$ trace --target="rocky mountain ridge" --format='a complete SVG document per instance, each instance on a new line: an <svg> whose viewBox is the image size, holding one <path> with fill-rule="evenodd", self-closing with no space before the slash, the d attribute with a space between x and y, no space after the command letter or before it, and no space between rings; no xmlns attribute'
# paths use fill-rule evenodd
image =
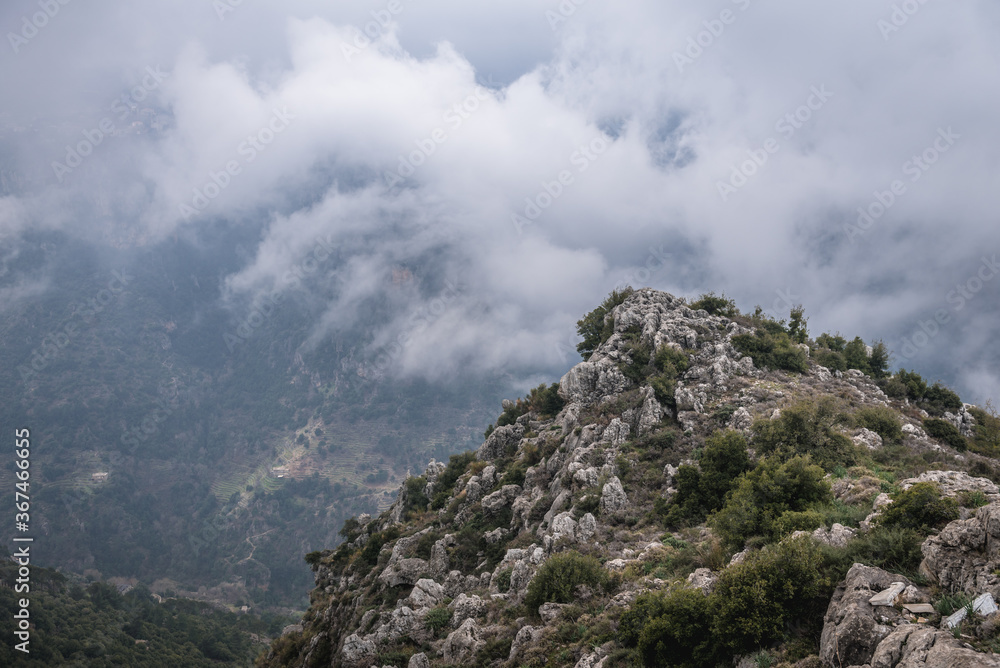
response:
<svg viewBox="0 0 1000 668"><path fill-rule="evenodd" d="M957 447L962 443L927 434L942 421L967 440L976 431L975 407L953 404L936 419L906 399L890 399L879 380L856 369L834 371L807 359L817 345L790 341L775 323L693 309L683 299L645 288L628 294L604 315L605 333L589 358L573 367L554 388L540 388L525 400L503 402L504 413L475 453L429 464L422 476L407 479L392 506L377 518L361 516L345 524L343 546L307 556L317 576L310 611L260 658L259 666L427 667L441 665L602 667L640 665L711 665L734 658L744 665L879 666L1000 665L990 652L991 627L974 646L938 620L942 599L956 605L984 592L1000 599L1000 489L987 475L1000 479L991 458ZM817 589L795 593L823 608L810 622L777 615L776 630L751 629L753 612L734 613L712 596L720 587L732 596L741 573L760 579L763 565L782 550L814 560ZM916 493L929 493L943 509L943 530L916 543L923 552L919 572L908 577L871 565L843 561L886 536L915 536L909 514L889 529L881 518L891 506L902 514ZM733 499L767 473L771 485L813 477L817 495L809 504L792 499L745 536L732 528ZM723 481L714 506L691 504L693 491L712 474L711 456L726 438L747 462ZM760 368L746 349L768 327L800 372ZM688 632L670 627L671 606L696 591ZM939 607L917 614L901 606L935 600ZM637 611L660 605L659 628ZM872 557L884 566L893 544ZM691 636L712 627L712 635L697 643ZM755 601L754 606L779 605L777 599ZM887 605L871 603L886 590ZM730 627L748 627L734 640ZM703 604L712 613L698 623Z"/></svg>

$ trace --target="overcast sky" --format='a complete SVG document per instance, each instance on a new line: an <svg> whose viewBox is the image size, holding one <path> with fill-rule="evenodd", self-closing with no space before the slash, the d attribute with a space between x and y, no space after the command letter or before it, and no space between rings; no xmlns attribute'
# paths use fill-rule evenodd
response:
<svg viewBox="0 0 1000 668"><path fill-rule="evenodd" d="M0 11L5 170L14 164L25 185L0 200L0 236L8 257L26 229L61 229L96 243L147 245L177 235L192 238L210 220L236 226L267 221L243 268L226 279L226 299L287 288L289 269L325 238L351 256L330 280L343 287L315 324L314 342L351 319L360 300L384 288L386 272L432 256L455 286L401 306L398 322L380 337L383 344L406 332L421 307L440 313L417 329L396 361L401 372L441 375L463 368L549 370L570 365L575 321L618 284L647 285L689 297L712 289L784 317L792 304L803 303L814 335L828 329L885 341L896 352L896 363L950 383L969 401L1000 397L998 228L1000 161L1000 5L980 0L961 3L871 0L830 2L521 0L476 3L408 0L348 3L152 0L140 3L11 0ZM139 119L118 102L157 109L166 125L160 133L102 139L102 127L120 129ZM0 307L58 288L37 276L0 292Z"/></svg>

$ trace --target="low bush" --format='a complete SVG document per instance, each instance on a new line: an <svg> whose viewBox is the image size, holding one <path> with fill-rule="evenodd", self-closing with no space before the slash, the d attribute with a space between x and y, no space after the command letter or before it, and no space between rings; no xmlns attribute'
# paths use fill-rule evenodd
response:
<svg viewBox="0 0 1000 668"><path fill-rule="evenodd" d="M925 534L946 524L959 517L958 504L954 499L941 496L939 487L934 483L926 482L912 485L909 489L892 494L893 503L883 509L874 522L880 526L902 529L912 529Z"/></svg>
<svg viewBox="0 0 1000 668"><path fill-rule="evenodd" d="M897 413L892 409L885 406L864 407L854 415L855 424L859 427L866 428L878 434L885 443L899 443L902 439L902 428Z"/></svg>
<svg viewBox="0 0 1000 668"><path fill-rule="evenodd" d="M426 614L424 618L424 624L432 633L435 637L439 637L448 626L452 616L452 611L444 606L439 606L431 609Z"/></svg>
<svg viewBox="0 0 1000 668"><path fill-rule="evenodd" d="M993 457L1000 457L1000 420L988 403L987 410L974 407L969 410L976 421L973 438L969 447L977 453Z"/></svg>
<svg viewBox="0 0 1000 668"><path fill-rule="evenodd" d="M840 573L830 568L820 547L808 538L783 542L749 554L742 563L724 569L713 591L707 596L700 591L687 586L681 586L664 593L642 594L619 621L618 640L626 647L637 647L645 666L664 666L689 667L723 665L733 656L753 651L792 635L792 628L799 628L809 633L816 631L832 591L834 580Z"/></svg>
<svg viewBox="0 0 1000 668"><path fill-rule="evenodd" d="M725 496L732 488L737 478L751 468L746 440L739 432L730 430L717 432L707 439L699 460L699 467L680 466L675 481L677 493L665 509L667 522L671 525L700 522L711 512L722 507Z"/></svg>
<svg viewBox="0 0 1000 668"><path fill-rule="evenodd" d="M577 324L577 332L583 339L577 346L577 350L585 360L589 359L595 350L613 335L613 318L607 317L615 308L626 300L634 291L631 287L627 287L620 291L615 290L606 298L602 304L582 318Z"/></svg>
<svg viewBox="0 0 1000 668"><path fill-rule="evenodd" d="M924 428L929 435L942 441L948 445L960 451L965 451L968 447L968 441L951 422L943 419L933 418L928 418L923 421Z"/></svg>
<svg viewBox="0 0 1000 668"><path fill-rule="evenodd" d="M807 537L788 540L749 554L744 561L723 571L710 598L713 612L711 623L714 639L731 654L750 652L785 637L792 623L799 624L806 620L821 617L834 584L824 573L824 557L816 543Z"/></svg>
<svg viewBox="0 0 1000 668"><path fill-rule="evenodd" d="M808 358L806 353L797 347L787 333L783 331L771 333L760 328L753 334L745 334L732 337L731 342L736 349L743 354L751 357L757 368L777 370L784 370L802 373L808 370Z"/></svg>
<svg viewBox="0 0 1000 668"><path fill-rule="evenodd" d="M708 523L728 548L735 551L743 548L747 540L756 537L772 541L779 537L784 525L779 526L778 521L786 512L801 513L810 509L814 505L828 503L832 500L830 485L820 467L813 464L808 456L797 456L783 462L773 457L764 459L751 471L741 476L721 509L709 516ZM789 514L784 521L785 526L806 519Z"/></svg>
<svg viewBox="0 0 1000 668"><path fill-rule="evenodd" d="M531 390L528 399L531 410L535 411L540 417L545 418L553 417L559 413L565 405L565 401L559 394L559 383L554 383L547 387L543 383L537 387Z"/></svg>
<svg viewBox="0 0 1000 668"><path fill-rule="evenodd" d="M476 459L476 454L473 450L465 453L450 456L446 469L438 476L433 489L433 500L430 506L435 510L443 508L451 497L455 485L459 477L464 474L472 462Z"/></svg>
<svg viewBox="0 0 1000 668"><path fill-rule="evenodd" d="M939 383L929 386L918 373L901 369L895 375L881 380L880 385L885 393L892 398L905 399L925 410L933 416L939 417L948 411L954 412L960 410L963 405L959 395L945 387Z"/></svg>
<svg viewBox="0 0 1000 668"><path fill-rule="evenodd" d="M411 516L415 513L426 509L429 503L429 500L424 492L427 482L426 478L422 476L407 478L404 484L404 512L407 517Z"/></svg>
<svg viewBox="0 0 1000 668"><path fill-rule="evenodd" d="M853 466L857 459L857 451L850 439L835 429L843 420L837 409L835 401L828 398L818 402L806 401L782 410L780 417L774 420L760 419L753 426L755 448L761 453L768 455L775 454L784 457L808 454L829 472L838 466Z"/></svg>
<svg viewBox="0 0 1000 668"><path fill-rule="evenodd" d="M580 555L577 551L552 556L539 569L529 585L525 599L525 603L532 615L537 615L539 607L545 602L566 603L574 602L576 586L583 585L594 588L604 586L608 581L606 572L596 557Z"/></svg>
<svg viewBox="0 0 1000 668"><path fill-rule="evenodd" d="M740 314L734 300L726 297L724 293L718 296L713 291L702 295L695 301L690 304L691 310L704 310L711 315L733 318Z"/></svg>
<svg viewBox="0 0 1000 668"><path fill-rule="evenodd" d="M675 666L681 668L694 668L714 664L719 655L711 631L712 616L708 598L699 590L689 587L680 587L661 597L647 608L647 612L656 612L644 620L636 644L646 666ZM639 620L631 620L633 625Z"/></svg>

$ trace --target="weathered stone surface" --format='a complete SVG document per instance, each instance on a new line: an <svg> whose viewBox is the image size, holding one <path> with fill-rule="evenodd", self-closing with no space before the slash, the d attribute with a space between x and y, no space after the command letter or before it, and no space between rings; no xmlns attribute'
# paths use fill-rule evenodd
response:
<svg viewBox="0 0 1000 668"><path fill-rule="evenodd" d="M921 427L908 423L902 424L902 432L907 435L911 436L918 439L927 439L927 434Z"/></svg>
<svg viewBox="0 0 1000 668"><path fill-rule="evenodd" d="M718 580L718 575L714 573L709 568L698 568L687 577L687 582L695 588L700 590L707 595L713 590L715 585Z"/></svg>
<svg viewBox="0 0 1000 668"><path fill-rule="evenodd" d="M413 608L416 609L432 607L438 604L445 596L445 592L443 586L431 579L424 578L417 581L408 598Z"/></svg>
<svg viewBox="0 0 1000 668"><path fill-rule="evenodd" d="M879 645L870 660L870 668L1000 668L1000 659L992 655L981 654L967 648L949 632L921 625L911 624L904 624L893 630Z"/></svg>
<svg viewBox="0 0 1000 668"><path fill-rule="evenodd" d="M385 622L379 625L371 635L366 637L374 641L376 646L392 642L400 638L412 635L419 627L419 619L413 610L405 605L391 611ZM387 616L383 615L383 620Z"/></svg>
<svg viewBox="0 0 1000 668"><path fill-rule="evenodd" d="M892 582L889 587L871 597L869 600L870 605L875 606L893 606L897 598L907 586L904 582Z"/></svg>
<svg viewBox="0 0 1000 668"><path fill-rule="evenodd" d="M602 435L602 440L608 442L614 446L619 446L625 443L628 439L630 432L630 426L624 422L619 418L614 418L608 425Z"/></svg>
<svg viewBox="0 0 1000 668"><path fill-rule="evenodd" d="M586 654L576 663L574 668L611 668L608 662L609 657L603 654L602 650L598 650L597 652Z"/></svg>
<svg viewBox="0 0 1000 668"><path fill-rule="evenodd" d="M974 517L949 523L938 535L929 537L921 547L924 558L920 567L921 573L935 581L947 592L951 593L960 591L972 596L987 591L998 594L1000 580L993 573L1000 565L1000 502L979 508Z"/></svg>
<svg viewBox="0 0 1000 668"><path fill-rule="evenodd" d="M442 646L442 654L445 661L453 664L471 659L485 645L485 641L480 638L480 630L474 619L465 619L460 627L448 635Z"/></svg>
<svg viewBox="0 0 1000 668"><path fill-rule="evenodd" d="M597 532L597 524L595 516L590 513L586 513L580 520L576 529L576 537L578 541L582 543L590 541Z"/></svg>
<svg viewBox="0 0 1000 668"><path fill-rule="evenodd" d="M728 427L735 430L744 431L749 430L753 422L753 418L749 411L744 407L739 407L734 412L729 422Z"/></svg>
<svg viewBox="0 0 1000 668"><path fill-rule="evenodd" d="M357 666L364 662L370 661L375 656L376 648L373 642L369 640L363 639L357 634L351 634L345 640L341 652L341 656L345 665L350 666Z"/></svg>
<svg viewBox="0 0 1000 668"><path fill-rule="evenodd" d="M622 392L631 384L615 363L608 359L600 358L595 361L591 361L579 363L567 372L561 379L559 385L559 394L568 401L587 406L604 398L613 396Z"/></svg>
<svg viewBox="0 0 1000 668"><path fill-rule="evenodd" d="M817 541L836 547L842 547L846 546L849 540L856 534L856 530L842 525L838 523L834 523L831 528L821 527L812 532L812 537Z"/></svg>
<svg viewBox="0 0 1000 668"><path fill-rule="evenodd" d="M964 491L973 492L977 491L981 492L991 501L1000 500L1000 487L988 478L974 477L960 471L926 471L919 476L901 481L900 486L905 490L918 483L927 482L937 483L943 496L954 497Z"/></svg>
<svg viewBox="0 0 1000 668"><path fill-rule="evenodd" d="M558 619L563 608L568 607L564 604L549 602L541 605L538 611L539 615L543 621L548 625Z"/></svg>
<svg viewBox="0 0 1000 668"><path fill-rule="evenodd" d="M429 570L428 564L425 560L417 558L408 558L390 562L379 577L379 580L391 587L395 587L405 585L415 585Z"/></svg>
<svg viewBox="0 0 1000 668"><path fill-rule="evenodd" d="M875 450L881 448L883 444L883 439L876 433L866 428L861 428L852 437L853 442L860 447L864 447L870 450Z"/></svg>
<svg viewBox="0 0 1000 668"><path fill-rule="evenodd" d="M552 525L552 537L553 541L558 541L562 539L576 541L576 535L577 523L573 518L571 512L563 512L553 518Z"/></svg>
<svg viewBox="0 0 1000 668"><path fill-rule="evenodd" d="M902 582L905 586L911 584L908 580L879 569L854 563L843 582L836 589L826 612L820 644L820 657L828 666L860 666L869 662L880 642L892 632L892 624L901 620L900 613L893 608L879 607L877 612L869 602L874 595L888 588L895 582Z"/></svg>
<svg viewBox="0 0 1000 668"><path fill-rule="evenodd" d="M458 627L467 619L480 617L485 612L487 605L478 595L467 595L463 592L458 595L448 606L453 612L451 620L452 625Z"/></svg>
<svg viewBox="0 0 1000 668"><path fill-rule="evenodd" d="M511 645L508 661L514 661L520 651L524 646L533 644L540 636L542 632L542 628L537 628L530 626L523 626L517 633Z"/></svg>
<svg viewBox="0 0 1000 668"><path fill-rule="evenodd" d="M875 477L866 475L857 479L845 478L834 480L832 484L832 492L837 499L849 505L853 505L871 500L880 493L881 481Z"/></svg>
<svg viewBox="0 0 1000 668"><path fill-rule="evenodd" d="M628 508L628 498L619 479L616 475L610 479L603 487L600 505L601 514L610 515L620 514Z"/></svg>
<svg viewBox="0 0 1000 668"><path fill-rule="evenodd" d="M521 492L521 487L518 485L504 485L501 489L488 495L482 499L482 507L485 513L489 515L497 514L505 508L511 506L513 502Z"/></svg>
<svg viewBox="0 0 1000 668"><path fill-rule="evenodd" d="M524 433L524 427L519 424L496 427L477 452L477 458L483 460L494 460L503 457L509 450L513 450L520 441Z"/></svg>
<svg viewBox="0 0 1000 668"><path fill-rule="evenodd" d="M430 661L426 655L423 652L412 655L407 665L407 668L430 668Z"/></svg>

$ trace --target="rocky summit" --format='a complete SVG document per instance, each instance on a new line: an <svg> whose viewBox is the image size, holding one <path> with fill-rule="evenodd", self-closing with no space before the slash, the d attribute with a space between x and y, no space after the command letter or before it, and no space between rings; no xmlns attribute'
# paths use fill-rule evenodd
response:
<svg viewBox="0 0 1000 668"><path fill-rule="evenodd" d="M649 289L616 293L580 322L584 359L555 384L538 387L523 399L508 401L478 450L428 465L422 475L406 479L391 507L378 517L358 516L344 524L340 547L306 555L317 580L302 624L290 627L257 662L262 667L424 668L444 665L609 668L621 666L835 666L895 667L1000 666L1000 616L995 615L1000 594L1000 423L992 409L963 404L953 392L904 369L890 374L886 348L829 334L809 337L802 309L793 309L789 322L739 312L730 300L709 294L694 302Z"/></svg>

